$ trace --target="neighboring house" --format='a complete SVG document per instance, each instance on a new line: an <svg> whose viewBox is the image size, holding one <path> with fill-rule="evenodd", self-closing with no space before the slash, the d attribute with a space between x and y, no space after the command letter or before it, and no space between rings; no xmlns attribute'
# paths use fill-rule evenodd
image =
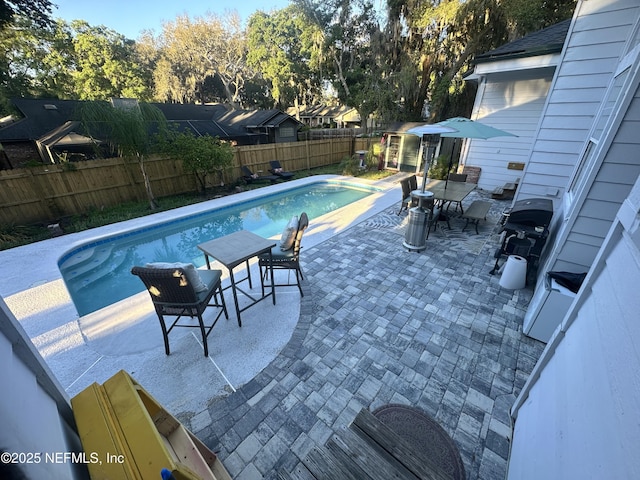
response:
<svg viewBox="0 0 640 480"><path fill-rule="evenodd" d="M355 108L344 106L337 106L315 105L313 106L305 106L298 109L292 107L287 110L287 113L294 117L299 118L302 123L312 128L361 128L361 120L360 115ZM372 117L368 121L368 129L376 128L376 123Z"/></svg>
<svg viewBox="0 0 640 480"><path fill-rule="evenodd" d="M11 100L15 107L22 113L24 117L0 129L0 142L11 164L14 168L30 161L52 161L44 157L40 157L37 142L40 138L52 135L67 122L78 119L77 110L80 102L71 100L42 100L18 98Z"/></svg>
<svg viewBox="0 0 640 480"><path fill-rule="evenodd" d="M313 128L329 128L337 124L336 119L348 108L343 106L329 106L322 104L318 105L303 106L297 109L294 107L288 108L287 113L299 119L303 124Z"/></svg>
<svg viewBox="0 0 640 480"><path fill-rule="evenodd" d="M492 139L467 141L459 164L481 168L478 187L491 191L507 183L514 182L522 176L522 170L526 164L551 83L558 63L570 21L570 19L524 37L476 57L474 70L464 79L477 83L477 92L471 118L517 135L517 137L499 137Z"/></svg>
<svg viewBox="0 0 640 480"><path fill-rule="evenodd" d="M640 441L640 295L640 134L640 3L636 0L579 0L527 163L515 200L543 195L555 201L554 223L536 290L525 319L524 330L543 332L548 344L511 410L515 423L507 478L521 480L546 478L615 479L640 478L640 458L636 452ZM588 272L580 290L564 309L544 307L553 300L543 282L546 271Z"/></svg>
<svg viewBox="0 0 640 480"><path fill-rule="evenodd" d="M245 132L245 135L258 135L263 137L267 141L261 141L257 143L270 143L293 142L297 141L297 132L301 124L291 116L279 110L273 109L271 110L230 110L216 119L217 123L225 128Z"/></svg>
<svg viewBox="0 0 640 480"><path fill-rule="evenodd" d="M335 116L334 120L338 128L357 128L361 127L361 119L360 115L355 108L349 107L342 107L340 112ZM369 121L368 127L372 127L372 122L370 118Z"/></svg>
<svg viewBox="0 0 640 480"><path fill-rule="evenodd" d="M13 100L14 105L25 117L0 129L0 141L12 166L17 166L31 160L40 160L55 163L62 157L72 155L83 155L87 159L92 155L91 140L84 136L80 125L78 111L81 101L67 100L18 98ZM207 105L153 104L163 112L169 123L176 125L178 129L191 131L196 135L211 135L241 145L297 141L297 131L301 124L290 116L278 110L234 110L222 104Z"/></svg>

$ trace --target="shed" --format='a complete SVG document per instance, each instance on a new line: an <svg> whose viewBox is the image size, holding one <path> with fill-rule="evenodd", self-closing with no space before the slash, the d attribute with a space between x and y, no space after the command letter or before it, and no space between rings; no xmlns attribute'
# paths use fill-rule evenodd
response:
<svg viewBox="0 0 640 480"><path fill-rule="evenodd" d="M388 128L384 135L385 149L384 157L386 169L394 170L413 173L419 173L424 171L424 159L433 157L435 151L427 148L423 149L423 158L419 158L421 138L413 134L406 133L409 129L423 125L426 122L401 122L391 124ZM440 153L449 156L451 155L451 151L455 146L455 141L451 138L441 138Z"/></svg>

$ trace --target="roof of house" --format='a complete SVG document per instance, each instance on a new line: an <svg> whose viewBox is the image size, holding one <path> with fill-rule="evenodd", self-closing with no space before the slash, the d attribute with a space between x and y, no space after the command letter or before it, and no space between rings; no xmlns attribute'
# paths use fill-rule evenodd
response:
<svg viewBox="0 0 640 480"><path fill-rule="evenodd" d="M9 125L0 129L0 141L14 141L35 140L56 129L68 121L80 119L77 111L81 102L73 100L41 99L17 98L11 100L16 107L25 117Z"/></svg>
<svg viewBox="0 0 640 480"><path fill-rule="evenodd" d="M224 104L208 104L202 105L154 103L163 113L169 122L177 126L180 131L189 130L199 135L207 135L236 140L243 137L253 137L258 134L252 130L258 128L276 127L287 121L298 122L292 117L279 110L236 110ZM21 120L0 128L0 141L34 141L52 134L68 121L79 120L78 108L82 101L71 100L15 98L12 103L25 115Z"/></svg>
<svg viewBox="0 0 640 480"><path fill-rule="evenodd" d="M476 56L474 60L476 64L493 61L506 59L528 57L560 52L563 47L567 33L571 23L571 18L551 26L530 34L485 53Z"/></svg>
<svg viewBox="0 0 640 480"><path fill-rule="evenodd" d="M337 117L353 109L352 107L342 106L329 106L322 104L314 105L304 106L300 111L300 117L310 118L321 117ZM295 108L291 107L286 111L290 114L295 114Z"/></svg>
<svg viewBox="0 0 640 480"><path fill-rule="evenodd" d="M202 105L188 104L162 103L152 103L152 105L160 109L168 120L182 121L195 120L211 120L223 114L232 107L224 104L206 104Z"/></svg>
<svg viewBox="0 0 640 480"><path fill-rule="evenodd" d="M287 120L291 120L297 123L300 123L289 115L277 109L271 109L269 110L232 110L225 113L215 120L220 124L228 125L231 128L239 126L247 128L274 127L278 126Z"/></svg>

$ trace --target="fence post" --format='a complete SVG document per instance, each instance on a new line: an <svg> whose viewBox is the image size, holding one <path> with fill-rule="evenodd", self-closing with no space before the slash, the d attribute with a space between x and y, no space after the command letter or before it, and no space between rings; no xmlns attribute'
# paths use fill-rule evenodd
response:
<svg viewBox="0 0 640 480"><path fill-rule="evenodd" d="M49 183L47 182L43 182L38 175L34 174L33 168L26 168L33 187L34 192L39 198L39 203L41 206L43 212L47 217L46 221L54 220L60 216L60 210L55 202L55 198L48 187Z"/></svg>

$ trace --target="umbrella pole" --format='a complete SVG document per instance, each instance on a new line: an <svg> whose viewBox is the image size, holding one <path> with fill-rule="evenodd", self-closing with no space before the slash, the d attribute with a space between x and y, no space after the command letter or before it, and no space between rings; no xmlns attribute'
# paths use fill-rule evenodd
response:
<svg viewBox="0 0 640 480"><path fill-rule="evenodd" d="M453 156L455 152L456 144L457 140L458 139L454 138L454 141L449 159L448 166L446 173L445 182L445 191L448 185L448 181L449 173L452 167L453 163Z"/></svg>
<svg viewBox="0 0 640 480"><path fill-rule="evenodd" d="M425 193L427 174L428 176L429 163L431 163L427 160L424 160L424 134L421 139L420 149L419 160L424 162L424 169L421 188L422 193Z"/></svg>

